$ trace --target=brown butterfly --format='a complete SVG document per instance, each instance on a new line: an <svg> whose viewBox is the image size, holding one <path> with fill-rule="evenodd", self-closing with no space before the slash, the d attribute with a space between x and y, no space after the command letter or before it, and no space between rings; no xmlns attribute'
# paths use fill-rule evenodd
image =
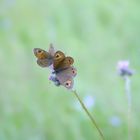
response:
<svg viewBox="0 0 140 140"><path fill-rule="evenodd" d="M48 67L53 64L53 57L55 53L54 46L53 48L52 44L50 44L50 47L48 52L42 49L38 48L34 48L33 52L34 50L34 54L37 58L37 64L42 67Z"/></svg>
<svg viewBox="0 0 140 140"><path fill-rule="evenodd" d="M50 79L56 84L54 85L62 85L68 89L71 89L73 87L74 83L73 79L76 75L77 73L76 69L72 66L74 62L74 59L72 57L68 56L66 57L64 53L60 51L57 51L54 55L53 61L53 65L54 73L52 74Z"/></svg>
<svg viewBox="0 0 140 140"><path fill-rule="evenodd" d="M37 64L42 67L47 67L52 66L52 71L49 79L54 82L55 85L57 86L61 85L67 88L68 89L72 89L74 84L74 80L73 80L77 73L76 69L72 66L74 62L74 60L73 58L69 56L65 56L65 54L63 52L59 51L55 51L54 46L53 48L52 44L51 44L48 52L39 48L35 48L34 51L34 53L37 58Z"/></svg>

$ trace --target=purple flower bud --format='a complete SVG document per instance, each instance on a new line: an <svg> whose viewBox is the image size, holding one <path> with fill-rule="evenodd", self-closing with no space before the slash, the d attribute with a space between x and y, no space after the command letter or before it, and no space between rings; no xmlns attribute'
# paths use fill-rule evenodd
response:
<svg viewBox="0 0 140 140"><path fill-rule="evenodd" d="M118 70L120 76L132 76L133 74L133 70L129 68L129 61L125 60L126 61L119 61L117 66L117 70Z"/></svg>
<svg viewBox="0 0 140 140"><path fill-rule="evenodd" d="M58 79L57 79L55 74L53 73L52 73L49 78L49 80L51 80L56 86L60 86L60 83Z"/></svg>
<svg viewBox="0 0 140 140"><path fill-rule="evenodd" d="M50 65L49 67L50 71L52 71L53 73L54 69L53 65Z"/></svg>

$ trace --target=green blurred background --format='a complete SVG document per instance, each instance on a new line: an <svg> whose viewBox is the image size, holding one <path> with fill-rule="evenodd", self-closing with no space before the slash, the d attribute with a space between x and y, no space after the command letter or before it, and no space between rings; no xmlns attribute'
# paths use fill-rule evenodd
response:
<svg viewBox="0 0 140 140"><path fill-rule="evenodd" d="M127 119L127 101L124 91L124 81L118 75L116 71L116 67L118 60L126 59L130 60L131 66L136 72L132 78L132 134L133 140L140 140L140 128L139 124L140 114L139 101L140 95L139 93L140 89L139 85L140 55L140 0L62 0L54 0L50 1L44 0L37 1L33 0L0 0L0 88L0 140L94 140L98 140L100 137L96 129L92 125L90 121L78 103L73 94L62 87L56 87L48 80L49 70L41 68L36 64L36 59L33 53L33 48L38 47L47 50L51 42L56 48L62 50L67 54L74 57L75 61L75 66L79 72L75 80L75 87L78 93L96 120L99 126L102 130L105 136L106 140L128 140Z"/></svg>

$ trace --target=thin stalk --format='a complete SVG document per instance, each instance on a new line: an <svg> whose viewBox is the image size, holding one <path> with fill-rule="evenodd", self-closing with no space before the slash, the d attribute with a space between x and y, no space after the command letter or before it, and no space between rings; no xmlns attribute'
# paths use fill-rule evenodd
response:
<svg viewBox="0 0 140 140"><path fill-rule="evenodd" d="M78 100L84 110L90 119L92 123L96 128L98 130L99 134L100 135L102 140L105 140L104 136L102 132L98 126L95 120L86 107L80 98L76 91L73 91L74 94Z"/></svg>
<svg viewBox="0 0 140 140"><path fill-rule="evenodd" d="M128 105L128 140L132 140L132 126L131 121L132 121L131 116L132 112L131 114L132 111L131 109L132 107L132 103L131 99L132 101L131 94L131 81L127 75L125 78L125 92L127 97Z"/></svg>

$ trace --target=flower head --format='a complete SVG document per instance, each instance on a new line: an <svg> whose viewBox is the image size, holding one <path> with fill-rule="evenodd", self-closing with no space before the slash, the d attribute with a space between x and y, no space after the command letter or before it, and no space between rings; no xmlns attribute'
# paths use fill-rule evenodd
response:
<svg viewBox="0 0 140 140"><path fill-rule="evenodd" d="M125 61L119 61L117 66L117 70L118 70L120 76L132 76L133 74L133 70L129 68L129 61L127 60L123 60Z"/></svg>

